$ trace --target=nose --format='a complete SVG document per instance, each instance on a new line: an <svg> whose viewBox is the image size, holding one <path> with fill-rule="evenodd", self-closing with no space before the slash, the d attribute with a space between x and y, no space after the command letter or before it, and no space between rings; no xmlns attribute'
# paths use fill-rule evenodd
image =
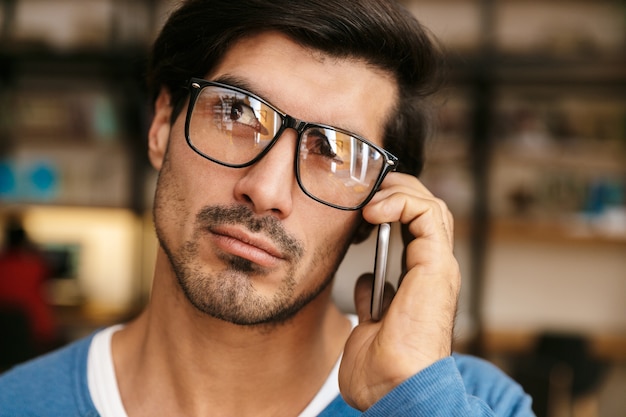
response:
<svg viewBox="0 0 626 417"><path fill-rule="evenodd" d="M293 194L299 190L295 176L294 167L294 161L297 143L297 133L292 129L287 129L282 134L269 152L253 165L242 169L243 175L236 183L234 191L236 200L251 205L256 214L266 214L270 213L281 218L288 216L293 208Z"/></svg>

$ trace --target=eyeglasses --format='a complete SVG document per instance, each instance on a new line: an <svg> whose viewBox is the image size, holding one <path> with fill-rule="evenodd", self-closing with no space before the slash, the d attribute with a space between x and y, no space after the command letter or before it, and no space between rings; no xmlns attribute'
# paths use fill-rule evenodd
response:
<svg viewBox="0 0 626 417"><path fill-rule="evenodd" d="M185 132L188 145L201 156L224 166L236 168L251 166L262 158L272 147L286 129L293 128L298 134L295 159L295 173L298 184L304 193L314 200L334 208L345 210L356 210L362 208L374 195L387 173L394 170L399 159L380 147L353 133L326 125L306 122L292 117L282 112L268 102L245 90L221 83L192 78L189 83L190 99L186 117Z"/></svg>

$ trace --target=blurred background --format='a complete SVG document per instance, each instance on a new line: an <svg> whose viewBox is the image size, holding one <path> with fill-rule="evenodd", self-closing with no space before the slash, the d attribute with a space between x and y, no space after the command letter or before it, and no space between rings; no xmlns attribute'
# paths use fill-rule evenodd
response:
<svg viewBox="0 0 626 417"><path fill-rule="evenodd" d="M623 417L626 412L626 61L626 3L622 0L406 0L402 1L441 41L448 60L447 84L437 99L439 126L428 146L428 162L422 179L439 196L446 200L456 217L456 251L464 278L458 317L456 348L491 359L522 383L535 396L537 416L584 416ZM150 212L156 174L147 162L145 141L151 110L143 78L149 47L175 0L0 0L0 223L4 255L0 259L0 369L75 339L100 327L132 317L148 301L156 246ZM347 311L352 308L352 286L356 277L373 266L374 241L370 240L352 249L339 272L334 297ZM391 274L398 272L402 247L397 238L392 243Z"/></svg>

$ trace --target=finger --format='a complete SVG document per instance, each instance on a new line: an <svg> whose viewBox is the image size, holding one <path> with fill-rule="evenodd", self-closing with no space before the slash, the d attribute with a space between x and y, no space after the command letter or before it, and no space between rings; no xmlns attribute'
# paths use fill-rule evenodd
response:
<svg viewBox="0 0 626 417"><path fill-rule="evenodd" d="M420 238L427 238L432 241L438 241L445 244L451 249L453 245L453 228L452 217L444 202L439 199L430 196L418 195L413 191L397 190L382 200L371 204L365 207L362 212L365 219L371 223L391 222L398 221L407 225L410 235L405 237L405 243L407 237Z"/></svg>
<svg viewBox="0 0 626 417"><path fill-rule="evenodd" d="M435 197L429 189L416 177L411 175L398 173L390 173L382 183L380 188L372 200L373 201L381 200L387 197L391 194L395 192L396 189L404 189L411 193L416 193L425 197Z"/></svg>
<svg viewBox="0 0 626 417"><path fill-rule="evenodd" d="M355 288L355 306L357 314L360 323L371 320L371 309L373 286L374 279L372 274L368 273L361 276L357 281ZM395 294L394 286L389 282L385 282L383 293L383 312L387 310L391 303Z"/></svg>
<svg viewBox="0 0 626 417"><path fill-rule="evenodd" d="M397 194L392 197L400 200L403 204L401 216L401 222L409 224L409 232L414 237L433 235L439 235L438 231L444 232L441 236L445 238L450 247L453 247L454 233L453 218L445 202L439 198Z"/></svg>
<svg viewBox="0 0 626 417"><path fill-rule="evenodd" d="M406 224L412 223L415 218L425 214L429 221L425 224L433 225L443 232L448 243L452 248L454 237L454 224L452 215L445 202L432 194L417 178L404 174L393 173L386 178L381 188L364 210L364 217L371 223L376 223L399 221ZM419 224L411 225L411 235L415 237L424 236L420 233Z"/></svg>
<svg viewBox="0 0 626 417"><path fill-rule="evenodd" d="M454 219L452 214L448 209L446 204L442 201L435 198L431 202L427 203L431 208L426 208L422 214L428 215L428 212L431 211L433 221L440 225L441 230L445 233L445 237L448 244L449 248L454 249ZM403 225L402 224L401 231L402 240L405 248L417 237L423 236L423 233L419 233L419 222L411 222Z"/></svg>

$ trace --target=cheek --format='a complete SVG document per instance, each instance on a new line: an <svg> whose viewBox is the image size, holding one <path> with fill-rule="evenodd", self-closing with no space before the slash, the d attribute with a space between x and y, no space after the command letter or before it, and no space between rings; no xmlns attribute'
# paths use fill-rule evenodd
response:
<svg viewBox="0 0 626 417"><path fill-rule="evenodd" d="M158 177L154 202L154 219L157 230L157 233L166 234L173 237L172 232L177 233L184 229L190 213L189 207L185 197L185 192L181 176L175 173L169 157L169 153L166 153L163 164Z"/></svg>
<svg viewBox="0 0 626 417"><path fill-rule="evenodd" d="M324 216L318 219L312 219L311 216L306 217L301 224L301 229L305 230L311 257L307 273L314 271L319 271L315 275L319 274L325 276L333 274L336 270L352 242L355 232L360 221L360 216L355 214L352 216L345 216L346 212L339 212L335 209L331 209L329 216Z"/></svg>
<svg viewBox="0 0 626 417"><path fill-rule="evenodd" d="M199 155L189 147L184 137L184 131L178 122L173 128L169 146L166 153L164 165L160 176L166 177L163 182L170 183L171 194L177 198L179 204L186 204L190 210L198 210L208 204L213 204L219 201L231 201L227 199L232 193L227 195L227 191L233 189L236 178L236 170L222 167Z"/></svg>
<svg viewBox="0 0 626 417"><path fill-rule="evenodd" d="M171 237L179 235L188 237L193 228L195 214L206 201L206 196L212 192L208 189L211 183L202 171L203 159L190 150L183 138L179 140L173 135L170 139L170 144L165 154L163 164L158 177L154 205L154 215L157 228Z"/></svg>

